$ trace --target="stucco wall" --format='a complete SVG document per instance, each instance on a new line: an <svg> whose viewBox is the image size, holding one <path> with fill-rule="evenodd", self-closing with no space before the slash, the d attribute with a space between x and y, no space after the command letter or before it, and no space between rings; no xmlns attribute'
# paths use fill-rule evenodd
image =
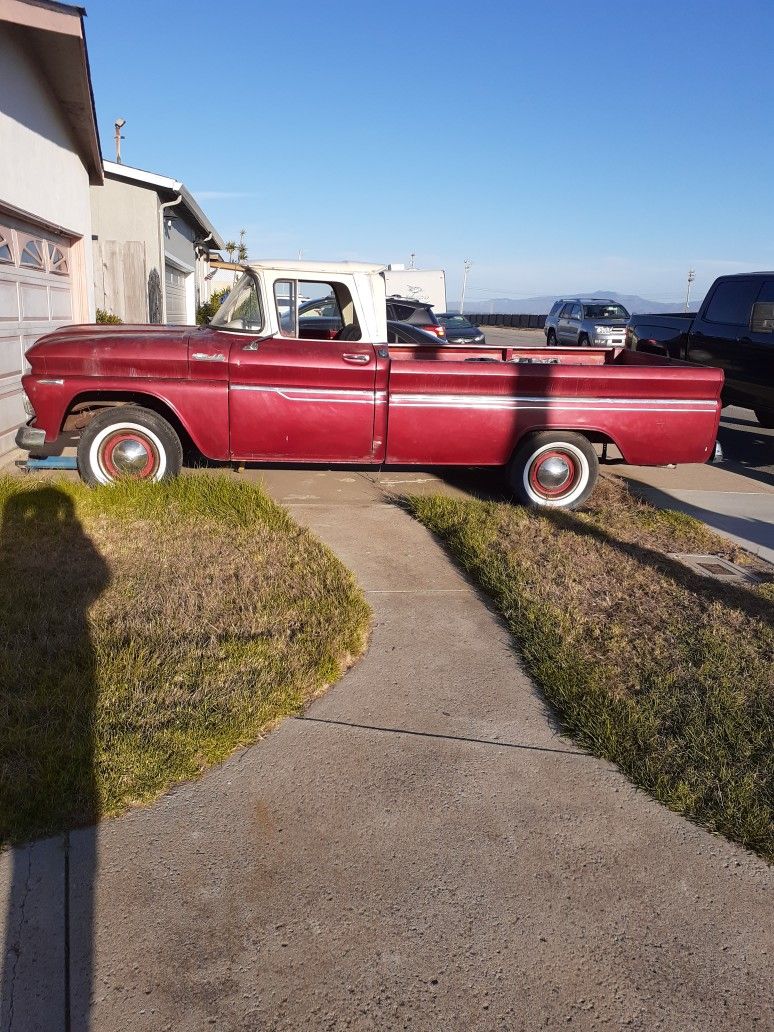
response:
<svg viewBox="0 0 774 1032"><path fill-rule="evenodd" d="M163 279L164 270L160 266L158 208L158 196L153 189L112 179L106 176L104 185L91 189L95 292L97 305L129 321L148 321L148 278L154 268ZM144 268L139 275L140 264ZM128 264L131 258L131 272Z"/></svg>
<svg viewBox="0 0 774 1032"><path fill-rule="evenodd" d="M0 22L0 138L2 145L0 156L0 201L62 227L76 236L83 237L87 245L83 249L86 311L78 314L82 317L94 318L93 271L91 248L88 244L92 231L88 175L57 101L49 86L8 25Z"/></svg>

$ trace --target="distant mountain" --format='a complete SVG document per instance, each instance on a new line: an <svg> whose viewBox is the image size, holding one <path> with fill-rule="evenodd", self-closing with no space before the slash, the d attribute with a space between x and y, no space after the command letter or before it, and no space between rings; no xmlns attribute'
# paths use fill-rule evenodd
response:
<svg viewBox="0 0 774 1032"><path fill-rule="evenodd" d="M500 314L547 314L555 301L562 297L570 298L579 296L596 297L614 300L621 304L631 313L661 313L682 311L682 306L678 303L667 303L650 301L636 295L627 295L607 290L594 290L596 291L566 292L561 294L521 299L503 298L491 299L486 302L471 300L466 301L466 310L473 314L480 314L490 311Z"/></svg>

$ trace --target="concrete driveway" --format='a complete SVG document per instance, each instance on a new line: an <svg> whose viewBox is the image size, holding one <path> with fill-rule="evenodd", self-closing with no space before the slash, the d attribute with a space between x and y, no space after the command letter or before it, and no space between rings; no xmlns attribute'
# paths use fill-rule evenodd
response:
<svg viewBox="0 0 774 1032"><path fill-rule="evenodd" d="M5 921L6 963L2 1028L113 1032L163 1030L527 1030L544 1028L696 1030L764 1028L771 1019L772 876L766 864L737 847L704 832L637 792L614 768L585 754L558 733L540 697L523 673L506 630L426 531L385 497L385 491L435 488L428 475L280 471L252 474L330 545L356 573L375 610L373 636L367 655L300 719L287 720L265 740L149 808L70 835L67 868L60 838L0 857L0 894L8 897L12 862L22 875Z"/></svg>
<svg viewBox="0 0 774 1032"><path fill-rule="evenodd" d="M665 468L631 467L620 464L605 467L608 471L625 477L631 486L658 506L687 512L759 556L774 564L774 430L762 428L751 411L734 406L723 410L718 436L725 458L720 464L681 466L673 469Z"/></svg>

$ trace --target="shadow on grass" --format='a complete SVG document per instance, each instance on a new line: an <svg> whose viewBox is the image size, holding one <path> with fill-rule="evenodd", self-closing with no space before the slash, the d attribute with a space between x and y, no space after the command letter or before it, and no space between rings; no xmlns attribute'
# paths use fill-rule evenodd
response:
<svg viewBox="0 0 774 1032"><path fill-rule="evenodd" d="M88 622L88 609L110 583L107 565L84 532L68 496L53 486L12 494L3 509L0 548L0 845L7 846L63 831L63 835L12 849L12 870L5 917L5 943L0 1020L2 1028L88 1029L91 980L91 939L98 803L94 766L94 727L97 686L94 654ZM67 829L90 824L72 837Z"/></svg>
<svg viewBox="0 0 774 1032"><path fill-rule="evenodd" d="M774 606L767 600L742 586L714 580L696 573L682 563L655 549L639 544L623 540L597 526L585 522L571 512L556 510L547 510L542 514L559 529L598 541L626 558L636 561L673 581L677 585L709 603L716 602L733 608L768 625L774 625Z"/></svg>

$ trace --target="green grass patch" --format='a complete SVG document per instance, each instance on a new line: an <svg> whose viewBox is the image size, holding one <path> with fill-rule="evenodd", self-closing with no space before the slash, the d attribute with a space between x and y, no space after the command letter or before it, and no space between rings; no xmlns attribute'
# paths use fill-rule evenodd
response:
<svg viewBox="0 0 774 1032"><path fill-rule="evenodd" d="M452 554L494 600L509 626L530 673L572 736L593 752L616 763L636 783L672 809L755 850L770 861L774 859L772 812L774 717L774 600L771 583L738 588L695 575L667 553L708 552L755 565L745 554L689 516L661 511L633 497L619 481L605 478L585 510L573 513L532 511L511 504L441 497L413 497L406 501L414 515L443 540Z"/></svg>
<svg viewBox="0 0 774 1032"><path fill-rule="evenodd" d="M224 475L193 475L166 484L125 483L93 490L74 483L0 478L0 844L24 840L93 821L137 803L148 803L177 781L191 778L256 738L284 716L295 713L343 672L364 647L371 613L352 576L327 547L300 527L259 488Z"/></svg>

